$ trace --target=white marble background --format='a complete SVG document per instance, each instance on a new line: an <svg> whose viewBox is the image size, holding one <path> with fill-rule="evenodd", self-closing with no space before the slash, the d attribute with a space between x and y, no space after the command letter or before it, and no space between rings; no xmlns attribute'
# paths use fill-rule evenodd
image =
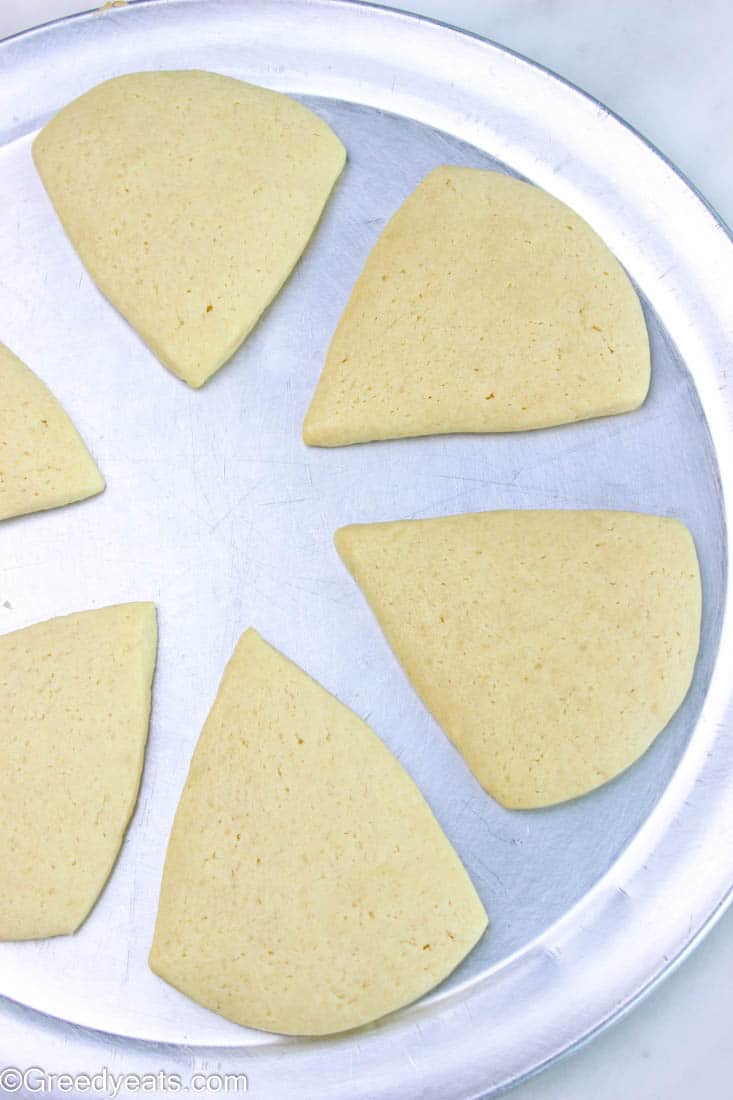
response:
<svg viewBox="0 0 733 1100"><path fill-rule="evenodd" d="M728 0L423 0L414 4L403 0L399 6L473 30L542 63L588 91L630 122L674 161L729 223L733 226L733 4ZM732 1100L733 1094L733 981L733 912L729 913L684 964L630 1014L578 1052L511 1092L511 1100ZM0 0L0 36L91 6L94 0Z"/></svg>

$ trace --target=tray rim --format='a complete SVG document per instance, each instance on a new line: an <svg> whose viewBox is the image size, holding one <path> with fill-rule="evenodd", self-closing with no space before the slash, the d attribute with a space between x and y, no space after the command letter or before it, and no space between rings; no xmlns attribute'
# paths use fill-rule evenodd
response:
<svg viewBox="0 0 733 1100"><path fill-rule="evenodd" d="M545 76L597 110L599 115L621 129L658 162L662 163L707 214L714 229L720 231L728 246L733 245L733 231L691 180L673 162L636 128L589 93L549 68L495 41L447 22L366 0L246 0L239 0L240 7L266 8L279 5L283 8L324 13L333 11L370 13L420 28L434 28L463 40L468 40L489 51L511 58L522 66ZM650 973L648 979L595 1023L567 1042L555 1038L551 1052L522 1071L490 1085L489 1092L475 1090L466 1078L462 1083L470 1090L453 1094L466 1100L489 1096L521 1082L590 1040L602 1030L631 1009L688 956L720 918L733 900L733 865L725 889L719 894L717 902L674 955L664 956L662 964ZM660 802L626 849L608 871L580 901L532 941L490 969L489 977L516 964L533 948L554 937L567 926L569 916L582 910L591 914L608 887L608 879L616 868L632 863L629 849L636 849L639 836L654 820L658 832L664 832L659 813L662 804L670 803L670 789L679 785L677 773L689 762L687 750ZM116 1038L104 1033L81 1027L0 998L0 1019L7 1008L25 1030L27 1025L35 1032L34 1021L72 1029L77 1040L87 1035L98 1042ZM7 47L26 42L39 35L55 33L58 28L82 23L103 14L100 8L92 8L43 23L0 40L0 63L4 58ZM173 8L202 7L202 0L128 0L115 13ZM731 631L731 592L726 586L725 604L726 613L711 683L720 679L719 669L724 640ZM170 1053L190 1050L139 1039L123 1039L124 1043L134 1047L157 1047ZM729 489L726 468L721 461L721 493L726 521L730 515L727 489L733 496L733 485ZM440 1000L439 1005L449 1007L461 998L465 988L462 984ZM727 422L728 434L733 437L733 408L725 409L725 399L721 411ZM232 7L238 0L209 0L213 13L219 7ZM205 1048L210 1055L219 1052L234 1053L240 1049L218 1046ZM726 726L731 723L733 708L728 700ZM717 436L708 420L718 458ZM418 1004L409 1018L422 1015ZM311 1095L299 1091L296 1086L291 1095ZM727 442L733 455L733 438ZM728 565L729 555L726 543L725 556ZM553 958L555 951L544 949ZM711 709L706 699L704 711ZM733 261L733 248L727 258ZM256 1074L252 1084L258 1088ZM302 1046L297 1040L292 1046ZM349 1034L342 1041L349 1042ZM364 1095L377 1096L368 1091Z"/></svg>

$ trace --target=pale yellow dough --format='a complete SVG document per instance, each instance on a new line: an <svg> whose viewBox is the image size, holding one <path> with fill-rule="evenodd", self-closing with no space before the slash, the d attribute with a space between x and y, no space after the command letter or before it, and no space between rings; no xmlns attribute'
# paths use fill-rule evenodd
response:
<svg viewBox="0 0 733 1100"><path fill-rule="evenodd" d="M531 185L493 171L442 166L432 171L394 214L369 256L330 344L326 363L304 423L303 436L306 444L333 446L390 438L459 432L503 432L531 429L628 411L644 402L650 379L649 345L643 313L635 291L621 266L588 224L559 200Z"/></svg>
<svg viewBox="0 0 733 1100"><path fill-rule="evenodd" d="M83 441L59 403L40 379L4 345L0 343L0 520L64 505L93 496L104 489L105 482Z"/></svg>
<svg viewBox="0 0 733 1100"><path fill-rule="evenodd" d="M222 75L187 70L137 73L114 78L92 89L59 112L43 129L32 146L36 166L69 238L100 289L134 327L164 365L195 388L200 386L232 356L280 289L305 248L345 162L345 149L331 129L314 113L290 97Z"/></svg>
<svg viewBox="0 0 733 1100"><path fill-rule="evenodd" d="M487 926L486 913L461 863L408 774L364 722L250 629L240 639L196 748L174 822L166 860L150 966L159 975L201 1004L243 1025L284 1033L315 1035L341 1031L364 1024L414 1000L445 978L472 948Z"/></svg>
<svg viewBox="0 0 733 1100"><path fill-rule="evenodd" d="M0 940L37 939L74 932L90 913L113 867L136 802L146 745L157 638L155 606L148 603L132 603L67 615L0 637L0 802L0 863L3 879L0 895Z"/></svg>
<svg viewBox="0 0 733 1100"><path fill-rule="evenodd" d="M509 808L532 808L559 802L584 794L620 773L643 754L680 705L690 685L699 642L702 591L693 537L680 522L655 516L609 511L502 511L347 527L336 533L337 550L363 590L387 638L419 694L488 792Z"/></svg>

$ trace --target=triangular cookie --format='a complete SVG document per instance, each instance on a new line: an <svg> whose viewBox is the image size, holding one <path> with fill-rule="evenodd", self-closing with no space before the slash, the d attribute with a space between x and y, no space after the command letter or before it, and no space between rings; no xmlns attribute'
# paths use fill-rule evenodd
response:
<svg viewBox="0 0 733 1100"><path fill-rule="evenodd" d="M41 380L6 347L0 343L0 520L51 508L81 500L101 492L105 486L104 480L81 438L61 406Z"/></svg>
<svg viewBox="0 0 733 1100"><path fill-rule="evenodd" d="M633 763L649 746L682 702L691 681L699 642L701 593L699 569L692 537L680 522L655 516L609 511L501 511L349 527L336 532L337 550L363 590L387 638L419 694L486 789L508 808L531 808L564 801L598 787Z"/></svg>
<svg viewBox="0 0 733 1100"><path fill-rule="evenodd" d="M289 96L218 74L183 70L129 74L104 82L63 108L43 129L33 144L34 161L68 236L99 288L138 332L164 365L192 386L199 387L233 355L282 286L306 246L345 162L345 151L339 139L317 115Z"/></svg>
<svg viewBox="0 0 733 1100"><path fill-rule="evenodd" d="M113 867L136 802L146 745L157 638L155 607L149 603L132 603L64 616L0 637L0 770L0 865L4 877L0 898L0 940L36 939L74 932L90 913Z"/></svg>
<svg viewBox="0 0 733 1100"><path fill-rule="evenodd" d="M559 200L531 185L489 170L441 166L430 173L397 211L380 236L356 284L329 348L326 364L304 423L303 436L307 444L331 446L391 438L460 432L505 432L536 428L623 412L640 406L648 390L650 371L648 336L639 300L624 270L589 225Z"/></svg>
<svg viewBox="0 0 733 1100"><path fill-rule="evenodd" d="M226 669L215 701L196 748L170 836L150 965L156 973L201 1004L241 1024L282 1033L315 1035L340 1031L371 1021L421 996L449 974L474 945L486 927L485 911L458 857L408 774L366 724L250 629L242 637Z"/></svg>

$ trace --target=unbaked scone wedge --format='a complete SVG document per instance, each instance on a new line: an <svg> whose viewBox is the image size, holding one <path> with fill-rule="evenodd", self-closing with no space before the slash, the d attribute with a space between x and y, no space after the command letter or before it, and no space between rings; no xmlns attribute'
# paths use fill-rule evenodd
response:
<svg viewBox="0 0 733 1100"><path fill-rule="evenodd" d="M698 649L701 612L700 572L692 536L680 522L658 516L610 511L501 511L347 527L336 532L336 548L364 593L396 655L422 699L462 754L484 788L506 807L527 809L557 803L591 791L620 773L644 753L681 704L690 685Z"/></svg>
<svg viewBox="0 0 733 1100"><path fill-rule="evenodd" d="M79 434L59 403L43 382L4 345L0 343L0 520L57 507L82 500L101 492L105 486L104 480Z"/></svg>
<svg viewBox="0 0 733 1100"><path fill-rule="evenodd" d="M281 1033L315 1035L338 1032L367 1023L418 998L446 977L472 948L487 926L486 914L462 864L408 774L363 721L250 629L239 640L197 745L177 811L168 847L150 965L158 975L203 1005L240 1024Z"/></svg>
<svg viewBox="0 0 733 1100"><path fill-rule="evenodd" d="M98 287L136 330L164 365L193 387L199 387L233 355L278 292L308 243L345 161L345 148L327 124L302 104L285 95L218 74L183 70L128 74L100 84L61 110L43 129L32 146L35 164L66 232Z"/></svg>
<svg viewBox="0 0 733 1100"><path fill-rule="evenodd" d="M563 203L535 186L489 170L443 166L431 172L401 206L382 233L367 260L331 342L326 363L304 423L303 438L308 445L333 446L384 439L461 432L507 432L544 427L633 410L645 400L650 378L649 342L640 302L623 268L589 225Z"/></svg>
<svg viewBox="0 0 733 1100"><path fill-rule="evenodd" d="M47 621L0 637L0 803L3 809L0 825L0 862L4 884L0 897L0 940L37 939L75 932L91 911L111 872L136 803L148 732L151 692L157 645L156 607L150 603L132 603L77 613Z"/></svg>

